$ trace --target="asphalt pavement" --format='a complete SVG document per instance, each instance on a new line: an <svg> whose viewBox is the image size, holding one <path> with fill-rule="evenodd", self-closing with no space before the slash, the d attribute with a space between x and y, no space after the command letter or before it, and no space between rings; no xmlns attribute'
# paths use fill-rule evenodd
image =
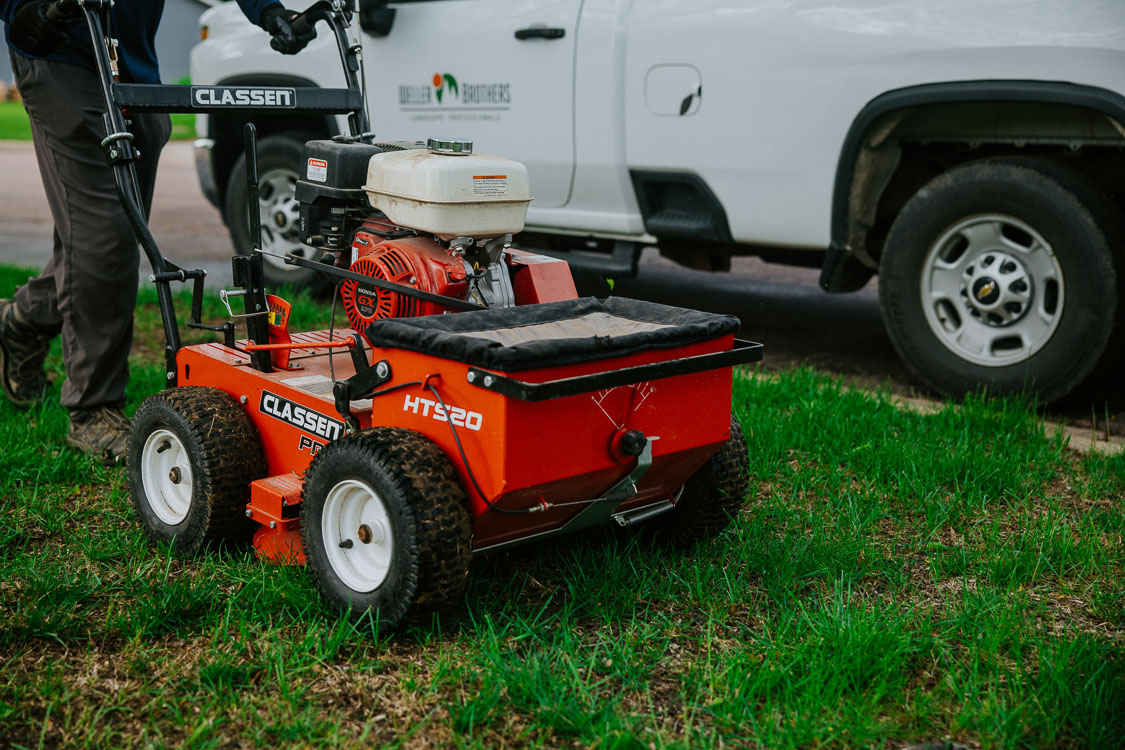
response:
<svg viewBox="0 0 1125 750"><path fill-rule="evenodd" d="M161 156L150 226L163 255L185 268L202 267L208 271L209 286L229 285L231 280L230 258L232 247L219 213L202 195L196 175L190 142L174 141L166 146ZM32 143L17 141L0 141L0 227L0 263L42 269L50 256L52 245L52 222L40 179ZM146 259L141 261L142 280L151 272Z"/></svg>

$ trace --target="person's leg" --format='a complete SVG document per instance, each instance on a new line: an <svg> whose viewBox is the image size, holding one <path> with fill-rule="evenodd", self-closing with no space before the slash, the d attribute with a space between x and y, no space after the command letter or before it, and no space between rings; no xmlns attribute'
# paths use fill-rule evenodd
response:
<svg viewBox="0 0 1125 750"><path fill-rule="evenodd" d="M49 349L50 338L41 336L36 329L20 317L12 300L0 298L0 389L8 399L18 406L29 406L39 399L49 385L43 365Z"/></svg>
<svg viewBox="0 0 1125 750"><path fill-rule="evenodd" d="M129 424L121 409L124 402L124 383L122 383L119 402L109 402L91 406L81 405L69 407L70 426L67 442L79 449L101 455L107 463L124 460ZM170 123L168 115L133 115L130 129L141 158L136 164L136 171L146 217L150 213L157 169L158 155L170 135ZM117 293L130 300L128 315L128 340L121 355L126 364L132 337L132 315L136 302L137 259L139 255L134 234L129 230L134 261L130 278L134 283L126 290L126 284L119 284ZM78 381L71 369L84 368L90 372L85 382L98 378L97 362L92 362L82 339L75 337L75 354L68 360L68 384ZM88 278L80 280L76 278L69 296L77 310L84 308L91 312L99 297L97 284L75 292L76 286L90 283ZM66 354L70 327L63 324L64 360ZM88 388L78 398L91 401L88 395L92 389ZM117 202L121 220L128 222ZM64 383L64 405L67 387Z"/></svg>
<svg viewBox="0 0 1125 750"><path fill-rule="evenodd" d="M5 395L18 406L29 406L41 397L48 383L43 367L51 339L61 331L62 319L58 312L55 275L62 256L62 243L57 228L53 234L53 252L44 271L15 292L13 299L0 299L0 384ZM48 157L36 139L35 144L41 174L51 166L43 161ZM23 57L10 52L13 71L18 70Z"/></svg>
<svg viewBox="0 0 1125 750"><path fill-rule="evenodd" d="M59 240L47 271L17 291L14 300L17 314L45 336L61 328L66 377L60 400L72 412L71 438L75 438L75 428L106 409L119 411L124 402L139 263L138 245L118 200L112 169L107 168L100 142L104 136L100 88L95 74L78 66L21 58L13 60L14 72L28 110L45 189ZM134 141L142 155L136 166L146 206L150 205L159 153L171 130L167 115L134 116ZM85 445L80 437L70 441L96 453L110 446L116 455L123 454L124 444L102 447L108 430L97 429L94 442ZM124 433L117 418L117 432Z"/></svg>

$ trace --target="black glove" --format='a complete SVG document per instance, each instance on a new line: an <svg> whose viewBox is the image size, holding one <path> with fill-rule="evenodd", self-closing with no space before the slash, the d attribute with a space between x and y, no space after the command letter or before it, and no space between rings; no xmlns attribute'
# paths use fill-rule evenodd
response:
<svg viewBox="0 0 1125 750"><path fill-rule="evenodd" d="M284 54L295 54L301 51L317 35L314 27L306 25L300 30L296 29L291 25L291 21L297 14L283 7L275 6L262 10L259 21L259 25L272 35L270 44L272 48Z"/></svg>
<svg viewBox="0 0 1125 750"><path fill-rule="evenodd" d="M76 18L54 24L47 19L46 12L51 0L26 0L15 12L9 27L9 39L14 45L27 54L37 57L44 57L54 52L63 46L67 40L65 29L72 27L77 22Z"/></svg>

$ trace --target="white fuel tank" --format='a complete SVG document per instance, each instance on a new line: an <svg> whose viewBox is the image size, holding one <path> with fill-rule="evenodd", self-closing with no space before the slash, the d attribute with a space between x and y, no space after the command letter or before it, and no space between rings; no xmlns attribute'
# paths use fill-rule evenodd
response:
<svg viewBox="0 0 1125 750"><path fill-rule="evenodd" d="M364 189L372 206L381 211L396 225L432 234L446 240L460 236L485 239L520 232L524 226L528 205L532 199L526 167L520 162L495 156L471 154L472 142L454 139L429 139L427 149L384 152L371 157Z"/></svg>

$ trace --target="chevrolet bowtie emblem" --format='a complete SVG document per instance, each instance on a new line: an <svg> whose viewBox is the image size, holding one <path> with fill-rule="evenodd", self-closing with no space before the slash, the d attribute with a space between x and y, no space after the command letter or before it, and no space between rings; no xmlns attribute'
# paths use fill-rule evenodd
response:
<svg viewBox="0 0 1125 750"><path fill-rule="evenodd" d="M978 300L983 300L995 290L996 286L996 281L988 281L979 288L976 293Z"/></svg>

